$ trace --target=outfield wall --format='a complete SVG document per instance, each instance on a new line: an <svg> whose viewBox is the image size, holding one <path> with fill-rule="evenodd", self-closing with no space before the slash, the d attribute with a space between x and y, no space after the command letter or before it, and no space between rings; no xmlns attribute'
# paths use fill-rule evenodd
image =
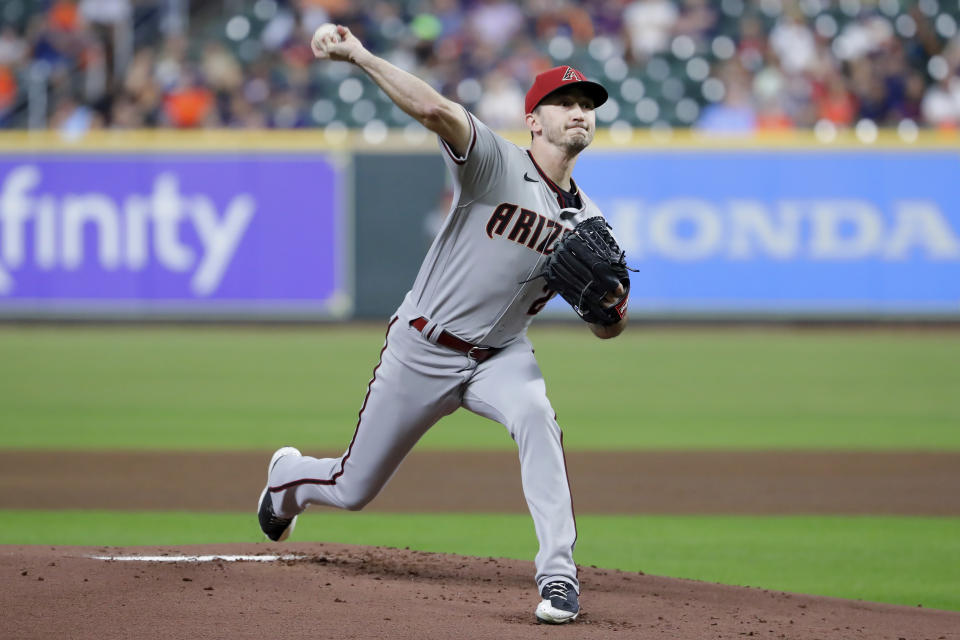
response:
<svg viewBox="0 0 960 640"><path fill-rule="evenodd" d="M0 312L3 316L305 318L383 317L390 313L405 292L446 209L447 179L433 140L396 137L374 146L354 134L333 141L317 132L247 133L209 132L110 132L70 143L49 135L8 134L0 139ZM909 144L886 138L867 144L851 141L826 144L803 138L733 141L684 137L613 141L603 133L577 164L576 179L606 213L634 268L631 313L651 317L912 317L960 318L960 146L941 138ZM543 313L564 318L571 314L562 301L554 300Z"/></svg>

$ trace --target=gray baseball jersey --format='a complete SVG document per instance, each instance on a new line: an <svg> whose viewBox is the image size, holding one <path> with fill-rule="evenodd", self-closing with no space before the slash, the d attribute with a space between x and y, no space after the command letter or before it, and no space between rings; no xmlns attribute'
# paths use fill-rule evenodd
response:
<svg viewBox="0 0 960 640"><path fill-rule="evenodd" d="M559 579L579 588L573 556L576 529L562 445L562 432L546 395L545 384L525 333L530 321L550 297L541 278L525 282L537 273L559 237L581 220L601 213L581 190L581 208L562 209L562 191L541 171L530 154L500 137L468 113L472 129L468 147L460 158L441 140L456 187L453 207L428 253L413 287L390 322L381 355L363 402L352 441L343 456L328 459L288 454L278 459L269 473L268 486L276 514L289 519L313 504L359 510L376 496L420 437L441 418L462 407L504 425L518 445L523 489L535 526L540 548L535 560L537 588ZM471 358L471 345L497 349Z"/></svg>
<svg viewBox="0 0 960 640"><path fill-rule="evenodd" d="M544 281L540 278L521 284L541 271L543 261L560 236L585 218L603 215L581 189L582 209L561 209L559 187L542 172L528 152L500 137L469 113L472 130L470 141L464 157L458 157L442 139L445 160L454 178L454 207L429 250L405 304L420 311L450 332L470 342L496 347L504 346L523 335L533 317L545 303Z"/></svg>

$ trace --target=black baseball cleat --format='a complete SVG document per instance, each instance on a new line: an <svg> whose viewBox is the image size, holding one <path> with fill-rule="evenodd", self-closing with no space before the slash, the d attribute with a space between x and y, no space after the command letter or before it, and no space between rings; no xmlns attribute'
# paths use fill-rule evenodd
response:
<svg viewBox="0 0 960 640"><path fill-rule="evenodd" d="M562 624L575 620L579 613L579 606L578 595L574 587L568 583L561 581L555 581L544 585L541 591L542 600L537 607L535 614L538 622L549 624Z"/></svg>
<svg viewBox="0 0 960 640"><path fill-rule="evenodd" d="M299 451L292 447L283 447L274 453L269 463L267 485L261 493L258 505L258 516L260 527L267 538L273 541L278 542L285 540L291 534L295 527L297 516L288 519L278 517L274 511L272 498L270 490L270 474L279 459L287 455L301 455Z"/></svg>

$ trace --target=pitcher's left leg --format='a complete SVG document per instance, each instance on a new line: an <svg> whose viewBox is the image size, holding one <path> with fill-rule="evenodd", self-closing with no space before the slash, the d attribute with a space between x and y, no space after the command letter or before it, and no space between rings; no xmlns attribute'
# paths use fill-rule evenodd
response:
<svg viewBox="0 0 960 640"><path fill-rule="evenodd" d="M535 560L537 584L541 594L548 585L559 581L571 585L574 599L580 588L573 556L577 534L571 494L562 444L562 433L546 394L545 384L529 343L525 340L514 344L478 366L464 393L463 406L474 412L504 425L518 445L524 494L533 520L540 548Z"/></svg>

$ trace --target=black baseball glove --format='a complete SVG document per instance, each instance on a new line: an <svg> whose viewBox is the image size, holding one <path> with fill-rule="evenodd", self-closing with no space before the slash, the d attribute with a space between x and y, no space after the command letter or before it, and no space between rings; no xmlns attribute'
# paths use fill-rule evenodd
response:
<svg viewBox="0 0 960 640"><path fill-rule="evenodd" d="M609 225L603 217L597 216L583 221L557 243L545 263L542 275L550 289L560 294L586 322L606 326L617 324L625 315L630 283L625 255L609 231ZM623 291L618 294L618 285L622 285Z"/></svg>

